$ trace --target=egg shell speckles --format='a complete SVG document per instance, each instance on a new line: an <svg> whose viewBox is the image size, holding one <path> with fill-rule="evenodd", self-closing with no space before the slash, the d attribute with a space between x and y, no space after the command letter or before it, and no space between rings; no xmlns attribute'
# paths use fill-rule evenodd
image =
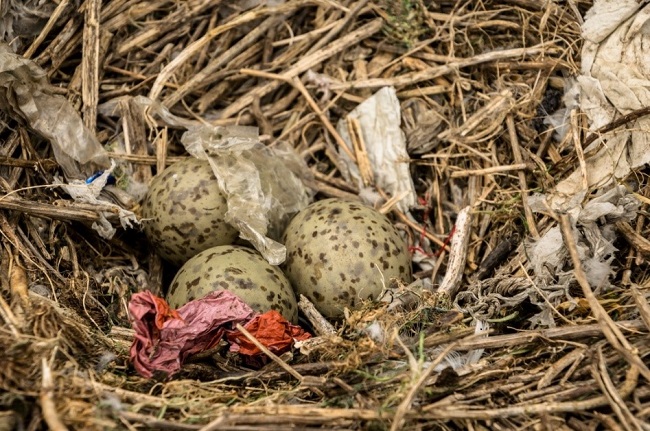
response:
<svg viewBox="0 0 650 431"><path fill-rule="evenodd" d="M282 266L297 294L302 294L309 298L323 315L330 318L339 318L343 316L344 307L353 308L365 299L376 299L391 278L396 278L410 283L411 277L411 261L407 245L390 221L379 212L362 204L335 199L325 199L312 204L295 216L288 225L283 238L287 251L287 259Z"/></svg>
<svg viewBox="0 0 650 431"><path fill-rule="evenodd" d="M217 246L201 252L186 262L177 273L170 286L167 296L167 300L170 306L177 308L188 302L202 297L213 291L222 290L228 290L236 294L252 308L262 313L271 310L277 311L293 323L297 323L298 309L295 295L287 278L279 268L271 265L256 251L240 246Z"/></svg>
<svg viewBox="0 0 650 431"><path fill-rule="evenodd" d="M196 254L211 247L233 243L238 235L238 231L224 220L227 209L227 202L219 187L211 167L207 161L194 158L189 158L172 165L154 178L142 206L142 214L144 231L154 250L166 260L179 266Z"/></svg>

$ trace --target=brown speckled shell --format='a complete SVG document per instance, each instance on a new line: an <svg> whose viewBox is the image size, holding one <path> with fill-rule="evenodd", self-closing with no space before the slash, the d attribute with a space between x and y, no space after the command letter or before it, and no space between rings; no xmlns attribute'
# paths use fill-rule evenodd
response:
<svg viewBox="0 0 650 431"><path fill-rule="evenodd" d="M352 308L364 299L375 299L392 278L397 278L409 283L411 279L410 255L406 244L390 221L378 211L361 204L335 199L327 199L313 203L294 217L285 231L283 240L287 249L287 259L282 266L297 294L303 294L310 299L324 316L331 318L342 318L344 307Z"/></svg>
<svg viewBox="0 0 650 431"><path fill-rule="evenodd" d="M271 265L258 253L254 250L239 246L217 246L204 251L198 254L184 264L176 275L170 286L167 296L167 300L170 306L177 308L192 300L200 298L215 290L228 290L236 294L252 308L257 311L264 312L271 310L276 310L291 322L297 323L298 310L295 295L287 278L279 268Z"/></svg>
<svg viewBox="0 0 650 431"><path fill-rule="evenodd" d="M237 230L225 221L224 217L227 210L227 203L208 162L194 158L189 158L172 165L154 178L142 206L142 214L144 231L155 251L168 261L179 266L198 253L211 247L233 243L238 235Z"/></svg>

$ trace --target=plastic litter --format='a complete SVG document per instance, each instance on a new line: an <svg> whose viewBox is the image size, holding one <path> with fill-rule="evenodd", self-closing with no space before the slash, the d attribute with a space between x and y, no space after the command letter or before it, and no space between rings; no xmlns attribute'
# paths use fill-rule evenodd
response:
<svg viewBox="0 0 650 431"><path fill-rule="evenodd" d="M577 98L566 108L571 109L578 104L589 120L589 135L598 129L627 114L650 105L650 72L647 66L649 60L647 47L650 42L650 34L647 29L650 22L650 5L634 0L596 0L586 15L582 30L584 41L582 52L581 75L576 78L575 87L568 87L565 99L575 94ZM578 168L567 178L557 185L557 189L550 199L554 209L566 210L579 204L586 194L585 185L589 188L609 187L612 183L625 177L633 170L650 162L650 117L644 116L600 136L584 149L586 156L586 182L583 182L583 172Z"/></svg>
<svg viewBox="0 0 650 431"><path fill-rule="evenodd" d="M585 270L588 282L596 289L609 288L609 279L612 273L611 264L617 250L614 244L617 238L615 223L622 220L630 222L635 218L641 203L623 186L617 186L603 192L583 205L573 208L570 213L576 236L579 255ZM572 271L566 271L565 266L569 259L560 228L557 224L550 229L537 241L531 242L526 249L536 277L536 282L542 284L553 283L556 278L559 285L567 285L573 276ZM533 212L542 212L546 210L544 203L546 196L537 194L532 196L530 202Z"/></svg>
<svg viewBox="0 0 650 431"><path fill-rule="evenodd" d="M77 202L82 202L97 205L96 213L101 217L99 223L93 223L92 228L102 237L108 239L112 238L116 231L106 217L110 214L117 214L122 227L126 229L139 224L136 216L132 211L126 210L119 205L99 198L103 188L110 182L113 177L112 173L116 166L115 162L111 161L111 167L100 174L94 174L86 180L75 179L71 180L67 183L57 177L54 178L54 184L59 186L63 189Z"/></svg>
<svg viewBox="0 0 650 431"><path fill-rule="evenodd" d="M90 184L98 178L104 174L104 170L100 170L88 177L85 182L86 184ZM115 177L111 174L110 173L106 181L106 185L113 185L117 182L116 181Z"/></svg>
<svg viewBox="0 0 650 431"><path fill-rule="evenodd" d="M265 362L260 356L260 351L239 331L234 328L239 323L274 353L280 354L290 349L294 341L307 339L311 336L299 327L291 324L274 311L262 314L256 313L236 295L228 291L214 291L200 299L188 303L176 310L171 309L165 300L147 291L134 294L128 304L135 335L130 351L130 358L137 372L148 379L161 374L171 377L179 371L187 359L193 355L214 348L225 336L231 344L230 351L240 353L248 364Z"/></svg>
<svg viewBox="0 0 650 431"><path fill-rule="evenodd" d="M225 220L239 230L240 237L251 242L271 265L280 265L286 259L286 247L278 241L290 217L309 204L311 198L301 180L300 167L302 162L293 151L265 147L259 142L257 128L236 126L226 127L199 126L190 128L182 137L181 141L189 153L200 159L207 159L210 163L221 188L226 194L228 205Z"/></svg>
<svg viewBox="0 0 650 431"><path fill-rule="evenodd" d="M311 173L305 163L291 148L280 143L272 147L266 147L259 140L257 127L231 126L219 127L184 119L172 114L161 104L139 95L134 99L151 119L159 121L159 125L187 129L181 138L181 142L189 153L195 157L208 160L214 172L220 187L227 196L228 208L225 219L240 232L240 237L250 242L271 265L282 264L286 257L286 249L278 240L291 217L311 202L313 194L303 183L303 179L310 179ZM98 111L107 115L114 115L119 98L99 106Z"/></svg>
<svg viewBox="0 0 650 431"><path fill-rule="evenodd" d="M337 130L351 152L356 154L347 121L351 119L357 120L374 180L374 184L392 196L403 196L397 203L398 208L405 213L412 207L416 205L417 199L412 178L409 171L409 157L406 147L406 140L401 128L401 108L394 87L384 87L358 106L337 124ZM344 151L340 151L340 157L348 171L342 173L348 181L355 181L361 191L370 186L364 183L364 178L357 161L352 160Z"/></svg>
<svg viewBox="0 0 650 431"><path fill-rule="evenodd" d="M68 179L77 179L84 178L99 167L107 169L110 165L108 155L96 138L85 126L79 114L65 97L53 93L44 70L33 62L14 53L6 43L0 41L0 105L9 111L13 118L21 118L34 130L51 143L55 157Z"/></svg>
<svg viewBox="0 0 650 431"><path fill-rule="evenodd" d="M289 351L295 341L303 341L311 338L311 334L303 330L300 326L294 325L283 318L281 314L274 310L272 310L263 314L257 315L247 323L243 327L274 354L279 355L287 351ZM230 344L229 352L238 353L243 356L244 361L250 366L261 366L268 362L269 358L242 333L237 329L227 333L226 339Z"/></svg>

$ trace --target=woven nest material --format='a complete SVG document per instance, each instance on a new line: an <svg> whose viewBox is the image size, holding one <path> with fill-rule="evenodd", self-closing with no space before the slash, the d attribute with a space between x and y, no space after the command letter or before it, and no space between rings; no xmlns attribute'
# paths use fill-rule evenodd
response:
<svg viewBox="0 0 650 431"><path fill-rule="evenodd" d="M650 317L646 209L650 191L646 167L635 170L627 181L644 200L633 220L572 226L566 215L537 211L531 194L549 191L584 160L576 146L586 138L587 123L576 111L571 119L572 133L559 136L544 118L561 107L564 90L580 70L581 26L591 1L543 2L525 0L483 1L267 1L223 2L219 0L160 1L100 0L47 2L13 0L1 4L0 32L13 51L45 70L40 93L65 97L118 165L112 207L76 201L55 184L65 174L48 138L18 108L11 84L1 84L3 108L0 126L0 287L0 349L4 352L0 375L0 429L167 429L171 430L400 429L627 429L650 428L649 341ZM171 163L188 156L180 143L183 127L169 126L139 104L137 95L159 103L179 118L220 126L249 125L258 127L263 144L288 143L310 166L317 197L359 198L359 185L342 177L337 122L380 88L394 86L402 109L402 122L418 204L408 215L393 205L383 208L410 241L416 278L425 286L439 286L450 269L449 247L460 210L473 207L457 292L448 302L425 288L408 311L370 303L337 324L337 335L254 370L212 351L191 360L173 380L143 379L128 362L133 335L126 310L131 294L148 289L161 295L170 278L138 229L120 226L120 209L138 212L138 188ZM537 264L538 242L548 231L557 232L564 247L556 263ZM612 251L584 271L579 258L600 236L611 239ZM92 227L105 222L117 232L108 240ZM475 322L483 322L491 334L476 334Z"/></svg>

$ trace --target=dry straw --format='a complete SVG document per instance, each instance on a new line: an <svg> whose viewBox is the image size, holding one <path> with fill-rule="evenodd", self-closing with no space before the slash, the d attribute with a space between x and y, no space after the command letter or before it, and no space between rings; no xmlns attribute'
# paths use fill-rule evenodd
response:
<svg viewBox="0 0 650 431"><path fill-rule="evenodd" d="M166 126L149 111L140 111L131 96L148 96L179 116L216 125L256 125L268 146L284 140L305 158L314 174L311 186L322 195L358 199L358 187L343 180L337 152L347 150L334 126L344 115L382 86L395 86L401 105L413 179L422 202L413 219L388 205L389 215L431 265L418 267L417 276L438 286L451 268L448 291L460 293L444 301L430 292L419 292L413 309L387 312L387 305L370 304L353 314L306 354L273 358L265 368L251 371L217 350L191 363L173 381L139 379L127 362L132 334L125 309L130 293L147 288L160 293L166 275L137 232L120 232L111 241L100 238L90 226L99 220L96 206L76 203L52 185L57 167L48 144L16 118L4 113L0 128L0 288L0 348L4 354L0 374L0 428L209 430L364 429L647 429L650 413L648 280L647 171L636 171L632 180L645 203L636 220L616 225L621 234L609 288L589 285L580 266L574 233L565 215L533 213L529 200L533 192L550 190L558 179L580 166L587 141L578 111L571 119L572 133L558 142L542 120L547 111L557 108L566 79L578 73L581 46L580 24L590 1L544 2L525 0L485 1L290 0L240 11L238 5L258 2L119 0L61 1L46 11L39 2L3 2L7 17L14 19L13 48L45 69L53 92L67 97L121 165L118 185L126 186L129 179L146 182L167 165L187 156L178 143L182 130ZM570 258L564 270L576 277L566 286L534 283L525 247L560 220ZM481 360L457 372L438 369L452 349L458 355L484 348ZM472 208L460 247L451 247L457 215L466 207ZM490 323L490 337L473 335L473 317ZM553 327L535 327L530 319L544 309ZM123 207L137 211L136 203L116 194L111 197ZM119 100L113 117L100 112L102 104ZM370 147L357 138L357 156ZM370 325L381 329L381 337L368 335Z"/></svg>

